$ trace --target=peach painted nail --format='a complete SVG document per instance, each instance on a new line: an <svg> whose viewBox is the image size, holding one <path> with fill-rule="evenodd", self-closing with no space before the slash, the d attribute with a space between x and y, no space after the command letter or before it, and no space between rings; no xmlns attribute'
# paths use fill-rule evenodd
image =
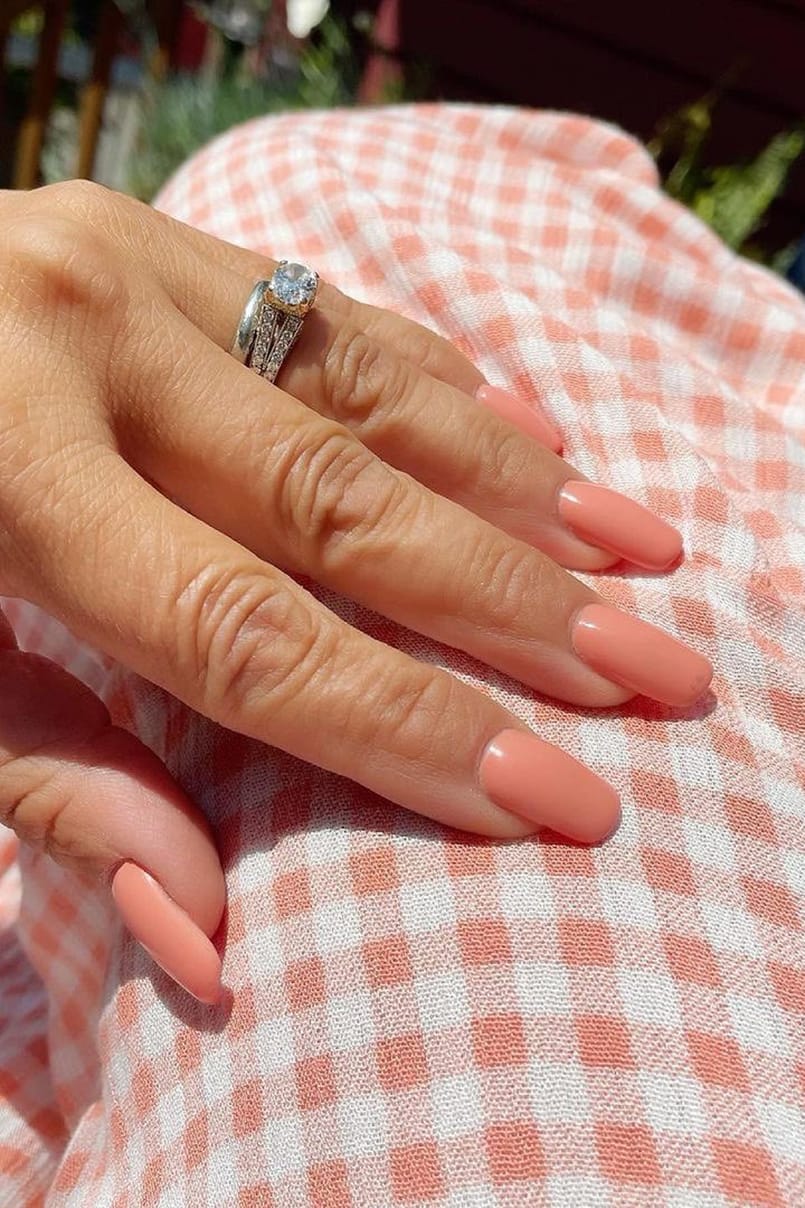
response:
<svg viewBox="0 0 805 1208"><path fill-rule="evenodd" d="M501 732L486 747L479 769L481 785L492 802L510 812L584 843L597 843L608 837L620 822L620 802L615 790L582 764L556 747L528 733L510 729Z"/></svg>
<svg viewBox="0 0 805 1208"><path fill-rule="evenodd" d="M657 627L609 606L591 604L582 609L573 624L571 637L574 650L581 660L602 676L627 688L673 706L687 706L697 700L710 685L713 669L709 660Z"/></svg>
<svg viewBox="0 0 805 1208"><path fill-rule="evenodd" d="M221 991L221 961L211 941L148 873L132 862L126 862L119 867L112 881L112 894L122 918L133 935L165 972L192 995L206 1004L218 1004Z"/></svg>
<svg viewBox="0 0 805 1208"><path fill-rule="evenodd" d="M579 480L567 480L559 493L558 512L563 522L581 539L648 569L661 570L672 564L682 551L682 538L678 530L635 501L609 488Z"/></svg>
<svg viewBox="0 0 805 1208"><path fill-rule="evenodd" d="M562 436L539 411L527 405L514 395L500 388L483 383L476 392L475 399L504 419L520 428L527 434L557 453L562 449Z"/></svg>

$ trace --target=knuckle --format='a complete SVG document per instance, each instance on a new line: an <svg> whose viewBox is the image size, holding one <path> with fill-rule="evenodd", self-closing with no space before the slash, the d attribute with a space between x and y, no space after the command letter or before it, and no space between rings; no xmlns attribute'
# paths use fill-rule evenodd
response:
<svg viewBox="0 0 805 1208"><path fill-rule="evenodd" d="M508 429L501 431L498 423L489 423L491 416L478 407L472 416L479 427L469 433L468 446L474 453L462 462L467 468L460 488L473 494L480 492L489 500L499 499L508 500L514 483L523 481L524 474L527 482L534 479L534 451L526 438L519 431Z"/></svg>
<svg viewBox="0 0 805 1208"><path fill-rule="evenodd" d="M318 571L336 571L352 564L357 556L365 556L365 543L370 538L377 549L391 532L399 532L400 513L408 494L403 478L375 458L344 430L334 427L326 436L290 450L285 468L274 466L282 494L277 509L286 531L300 548L305 565Z"/></svg>
<svg viewBox="0 0 805 1208"><path fill-rule="evenodd" d="M395 751L411 761L428 761L430 755L436 758L444 743L444 718L454 716L455 706L454 697L457 683L446 673L411 660L412 665L397 669L390 675L377 677L379 699L372 707L362 695L362 702L366 716L373 718L378 731L383 732L368 736L381 742L391 742Z"/></svg>
<svg viewBox="0 0 805 1208"><path fill-rule="evenodd" d="M479 544L471 581L481 585L490 615L496 627L511 630L520 630L524 617L533 615L533 600L538 599L552 599L544 594L549 588L542 570L550 565L549 561L524 543L496 534L491 540Z"/></svg>
<svg viewBox="0 0 805 1208"><path fill-rule="evenodd" d="M11 304L15 302L29 315L58 313L60 318L76 310L89 311L99 319L118 307L126 298L125 282L114 258L92 227L66 214L55 213L38 215L34 213L27 221L14 223L4 232L2 240L2 257L4 261L4 279Z"/></svg>
<svg viewBox="0 0 805 1208"><path fill-rule="evenodd" d="M33 195L40 202L46 211L61 210L69 211L85 219L96 217L101 209L105 210L113 194L105 187L95 182L83 179L71 179L46 185L36 190Z"/></svg>
<svg viewBox="0 0 805 1208"><path fill-rule="evenodd" d="M350 427L366 425L381 412L394 411L400 404L405 392L407 375L404 363L389 353L364 333L345 324L340 326L325 358L323 369L323 381L325 396L336 419Z"/></svg>
<svg viewBox="0 0 805 1208"><path fill-rule="evenodd" d="M40 762L35 756L14 761L8 771L8 783L0 787L0 819L25 843L48 856L61 866L85 874L92 861L87 857L87 831L77 822L83 800L77 779L66 771L44 771L36 766Z"/></svg>
<svg viewBox="0 0 805 1208"><path fill-rule="evenodd" d="M74 799L69 787L68 778L52 774L35 755L10 757L4 764L0 781L0 818L22 841L60 861L72 854L71 828L62 824Z"/></svg>
<svg viewBox="0 0 805 1208"><path fill-rule="evenodd" d="M211 566L194 575L179 593L170 623L174 631L186 636L179 650L179 674L194 687L203 711L213 719L237 727L248 726L250 716L285 707L309 684L326 654L326 637L321 619L288 586L274 578L249 569Z"/></svg>

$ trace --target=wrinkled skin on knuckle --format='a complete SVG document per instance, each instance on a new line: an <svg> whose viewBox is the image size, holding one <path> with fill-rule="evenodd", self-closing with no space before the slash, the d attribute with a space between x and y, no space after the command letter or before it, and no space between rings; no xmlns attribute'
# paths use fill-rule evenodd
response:
<svg viewBox="0 0 805 1208"><path fill-rule="evenodd" d="M33 756L14 760L0 771L0 822L14 830L20 840L48 856L61 866L82 875L97 875L103 868L87 858L86 849L91 836L85 808L85 800L81 792L82 780L70 767L55 767L50 759ZM80 748L70 754L75 761Z"/></svg>
<svg viewBox="0 0 805 1208"><path fill-rule="evenodd" d="M77 831L71 823L81 812L81 799L77 790L87 769L93 766L92 743L109 725L108 709L89 688L43 655L13 649L0 651L0 819L22 839L63 862L70 854Z"/></svg>
<svg viewBox="0 0 805 1208"><path fill-rule="evenodd" d="M20 840L49 856L62 866L78 871L86 871L80 852L81 837L70 821L78 804L70 777L48 769L46 761L32 757L13 761L0 772L0 819L13 830Z"/></svg>
<svg viewBox="0 0 805 1208"><path fill-rule="evenodd" d="M3 762L0 771L0 821L15 832L20 840L42 848L45 836L52 827L52 809L44 807L48 777L36 773L31 766L32 761L24 756L20 757L8 756Z"/></svg>
<svg viewBox="0 0 805 1208"><path fill-rule="evenodd" d="M505 428L502 432L497 424L490 424L489 413L478 405L469 416L463 439L471 456L456 459L455 495L472 499L485 498L491 507L497 499L503 506L510 500L512 483L521 482L526 475L526 481L533 479L533 451L522 433Z"/></svg>
<svg viewBox="0 0 805 1208"><path fill-rule="evenodd" d="M190 686L201 710L215 720L246 733L277 711L287 707L314 677L324 653L323 629L316 615L286 584L249 568L209 566L193 576L179 594L173 615L168 620L179 641L179 674Z"/></svg>
<svg viewBox="0 0 805 1208"><path fill-rule="evenodd" d="M355 559L367 557L367 541L379 542L388 529L396 530L395 515L402 505L406 492L402 477L378 460L335 423L327 435L286 448L284 456L274 463L274 483L278 496L275 510L286 533L299 552L301 564L312 574L337 573L354 565Z"/></svg>
<svg viewBox="0 0 805 1208"><path fill-rule="evenodd" d="M443 767L445 760L445 745L444 728L445 718L455 718L457 682L444 672L411 660L409 665L396 665L366 679L370 686L358 695L363 719L360 732L365 741L387 743L399 757L420 767Z"/></svg>
<svg viewBox="0 0 805 1208"><path fill-rule="evenodd" d="M47 746L40 753L12 754L5 751L0 752L0 821L14 831L19 840L50 856L60 864L68 866L74 857L73 849L77 844L74 827L70 825L71 810L78 804L75 794L76 777L66 773L47 757Z"/></svg>
<svg viewBox="0 0 805 1208"><path fill-rule="evenodd" d="M534 602L544 600L548 608L560 588L550 561L526 545L495 530L476 546L475 555L468 570L467 582L478 585L475 591L467 591L461 598L469 605L463 613L464 619L477 626L479 622L479 597L484 603L480 623L483 628L489 625L506 632L528 634L525 619L533 619Z"/></svg>
<svg viewBox="0 0 805 1208"><path fill-rule="evenodd" d="M349 427L369 428L373 420L398 408L404 395L407 377L406 365L365 334L343 325L338 328L325 358L322 371L324 392L332 412L337 420Z"/></svg>
<svg viewBox="0 0 805 1208"><path fill-rule="evenodd" d="M137 199L90 180L73 179L51 184L35 190L31 196L37 198L45 210L69 215L91 229L100 230L112 236L123 235L134 217L140 216L146 221L151 208Z"/></svg>

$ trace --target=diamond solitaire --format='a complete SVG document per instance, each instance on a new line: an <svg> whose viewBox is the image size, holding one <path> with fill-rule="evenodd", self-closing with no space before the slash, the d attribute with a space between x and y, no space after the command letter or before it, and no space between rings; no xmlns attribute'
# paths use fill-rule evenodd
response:
<svg viewBox="0 0 805 1208"><path fill-rule="evenodd" d="M317 274L306 265L282 260L270 278L269 289L273 303L288 313L304 315L313 303L317 292L319 279Z"/></svg>

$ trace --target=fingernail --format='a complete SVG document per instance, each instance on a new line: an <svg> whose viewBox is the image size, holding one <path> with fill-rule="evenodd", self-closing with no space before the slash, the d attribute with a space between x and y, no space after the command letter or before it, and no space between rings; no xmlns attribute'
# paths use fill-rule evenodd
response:
<svg viewBox="0 0 805 1208"><path fill-rule="evenodd" d="M540 412L503 389L483 383L476 392L475 399L507 421L517 426L527 434L557 453L561 451L563 442L560 434Z"/></svg>
<svg viewBox="0 0 805 1208"><path fill-rule="evenodd" d="M637 565L654 570L663 570L677 559L682 550L682 537L678 530L635 501L609 488L579 480L567 480L560 491L558 503L559 516L575 535L588 543L618 555Z"/></svg>
<svg viewBox="0 0 805 1208"><path fill-rule="evenodd" d="M610 835L620 822L620 805L618 796L614 789L585 766L558 748L528 733L511 729L500 732L487 746L481 760L479 774L482 787L492 802L510 812L584 843L597 843Z"/></svg>
<svg viewBox="0 0 805 1208"><path fill-rule="evenodd" d="M617 609L592 603L581 610L573 624L571 638L577 656L600 675L632 690L673 706L687 706L697 700L710 684L713 670L709 660L662 630Z"/></svg>
<svg viewBox="0 0 805 1208"><path fill-rule="evenodd" d="M148 873L132 862L126 862L119 867L114 876L111 887L114 900L125 923L134 936L166 973L193 996L207 1004L218 1004L221 991L221 961L211 941Z"/></svg>

